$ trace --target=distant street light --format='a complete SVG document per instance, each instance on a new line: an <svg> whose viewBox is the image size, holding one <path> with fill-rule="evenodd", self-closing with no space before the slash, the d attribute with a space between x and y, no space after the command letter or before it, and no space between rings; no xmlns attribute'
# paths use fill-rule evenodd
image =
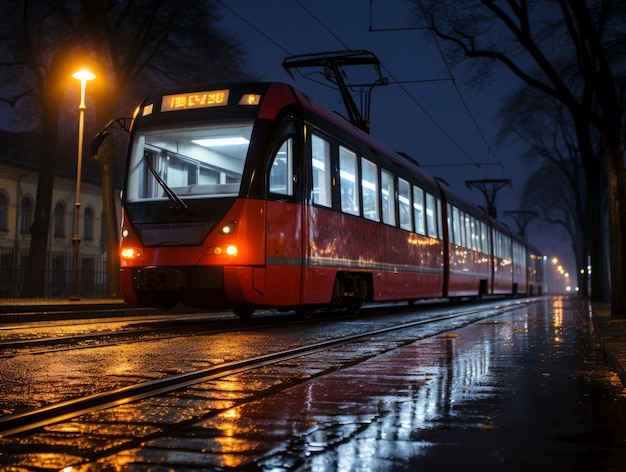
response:
<svg viewBox="0 0 626 472"><path fill-rule="evenodd" d="M73 256L72 279L72 290L70 300L81 300L78 291L78 267L80 238L79 233L80 190L82 169L83 138L84 130L85 95L86 81L95 79L95 75L86 69L82 69L75 73L71 76L81 82L81 92L79 108L79 121L78 142L77 165L76 188L75 211L75 230L73 238Z"/></svg>

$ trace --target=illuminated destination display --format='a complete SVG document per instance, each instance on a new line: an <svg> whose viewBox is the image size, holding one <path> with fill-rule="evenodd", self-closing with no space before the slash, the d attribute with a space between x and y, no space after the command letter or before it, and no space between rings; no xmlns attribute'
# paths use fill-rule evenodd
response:
<svg viewBox="0 0 626 472"><path fill-rule="evenodd" d="M229 89L218 90L194 92L181 94L167 95L163 96L161 110L162 112L171 111L184 110L222 106L226 106L228 103Z"/></svg>

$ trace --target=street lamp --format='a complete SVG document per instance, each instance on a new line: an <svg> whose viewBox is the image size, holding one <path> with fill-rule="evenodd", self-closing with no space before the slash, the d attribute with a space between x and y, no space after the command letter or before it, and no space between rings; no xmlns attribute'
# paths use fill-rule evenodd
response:
<svg viewBox="0 0 626 472"><path fill-rule="evenodd" d="M86 69L82 69L72 75L72 77L80 81L81 87L79 110L78 150L77 157L76 196L75 205L75 230L73 238L73 256L72 279L72 290L70 300L80 300L78 293L78 266L80 238L79 233L80 190L82 167L83 139L84 128L85 96L86 82L95 78L94 74Z"/></svg>

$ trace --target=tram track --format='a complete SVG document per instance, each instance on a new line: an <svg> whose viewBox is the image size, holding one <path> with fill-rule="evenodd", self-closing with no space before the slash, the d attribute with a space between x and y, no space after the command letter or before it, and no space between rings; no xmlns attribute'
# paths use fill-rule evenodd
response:
<svg viewBox="0 0 626 472"><path fill-rule="evenodd" d="M403 339L395 338L387 344L379 343L381 347L369 351L367 356L371 357L416 340L439 335L443 332L521 308L531 300L502 303L486 310L484 306L458 311L452 310L439 316L400 323L316 342L234 361L221 363L208 367L135 384L83 397L68 400L0 418L0 438L5 438L82 416L91 413L162 395L216 379L233 375L340 347L401 331L429 326L429 330L417 335L413 333ZM449 324L453 320L457 321L455 325ZM361 358L352 362L361 362Z"/></svg>
<svg viewBox="0 0 626 472"><path fill-rule="evenodd" d="M60 320L0 326L0 359L14 357L18 355L37 355L70 350L96 348L164 339L170 339L183 336L208 334L233 330L256 329L263 328L264 324L280 323L285 318L278 316L258 317L251 321L242 321L231 314L217 313L205 313L141 316L122 320L118 318L86 320L77 323ZM68 331L67 335L50 335L56 331ZM98 330L91 328L97 324Z"/></svg>
<svg viewBox="0 0 626 472"><path fill-rule="evenodd" d="M300 318L268 311L264 314L260 313L251 320L242 320L224 312L207 313L147 315L131 317L122 320L118 317L75 321L68 319L51 320L14 324L0 325L0 359L14 357L18 355L37 355L70 350L96 348L173 338L191 335L201 335L238 330L262 329L272 326L308 323L311 321ZM363 316L365 311L361 314L334 313L330 315L336 320L356 319ZM405 307L392 306L384 309L383 313L389 310L405 309ZM68 335L49 335L57 331L69 331ZM91 328L95 325L99 325L98 331ZM328 318L323 316L313 321Z"/></svg>

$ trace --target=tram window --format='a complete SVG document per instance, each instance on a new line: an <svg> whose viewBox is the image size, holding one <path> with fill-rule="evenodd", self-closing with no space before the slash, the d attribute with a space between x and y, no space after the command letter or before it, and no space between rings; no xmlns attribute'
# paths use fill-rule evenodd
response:
<svg viewBox="0 0 626 472"><path fill-rule="evenodd" d="M396 202L395 189L394 176L388 172L383 170L381 173L381 183L382 205L382 215L384 223L394 226L396 225L395 202Z"/></svg>
<svg viewBox="0 0 626 472"><path fill-rule="evenodd" d="M489 239L488 228L486 224L487 223L482 222L480 223L481 227L481 242L482 252L485 253L489 253Z"/></svg>
<svg viewBox="0 0 626 472"><path fill-rule="evenodd" d="M329 142L315 135L312 135L311 143L312 145L312 164L313 186L313 193L312 197L313 203L324 206L330 207L332 203L331 192L331 177L330 154L330 146Z"/></svg>
<svg viewBox="0 0 626 472"><path fill-rule="evenodd" d="M413 186L413 194L414 198L413 203L413 210L415 222L415 232L422 235L426 235L425 227L424 204L424 191L420 188L416 186Z"/></svg>
<svg viewBox="0 0 626 472"><path fill-rule="evenodd" d="M410 194L410 188L409 184L406 180L399 178L398 181L398 201L399 209L400 227L405 230L412 231L412 218Z"/></svg>
<svg viewBox="0 0 626 472"><path fill-rule="evenodd" d="M435 199L433 195L426 193L426 225L428 232L428 236L433 238L437 238L436 212Z"/></svg>
<svg viewBox="0 0 626 472"><path fill-rule="evenodd" d="M464 213L465 217L465 231L466 239L465 244L464 246L469 249L471 249L472 245L472 238L471 223L471 219L470 215Z"/></svg>
<svg viewBox="0 0 626 472"><path fill-rule="evenodd" d="M452 211L453 233L454 236L453 239L454 244L459 245L461 244L461 237L459 216L459 212L458 208L454 207L452 207Z"/></svg>
<svg viewBox="0 0 626 472"><path fill-rule="evenodd" d="M365 218L376 221L379 221L378 177L377 165L363 158L361 164L362 168L362 196L363 214Z"/></svg>
<svg viewBox="0 0 626 472"><path fill-rule="evenodd" d="M271 193L291 196L293 195L293 157L292 152L293 142L293 138L288 138L280 147L273 158L269 174L269 190Z"/></svg>
<svg viewBox="0 0 626 472"><path fill-rule="evenodd" d="M341 198L341 208L343 212L351 214L358 215L359 211L358 173L356 154L341 146L339 148L339 171Z"/></svg>
<svg viewBox="0 0 626 472"><path fill-rule="evenodd" d="M437 237L441 240L443 236L442 233L443 229L442 228L442 219L441 200L438 198L436 198L437 218L436 217L437 223Z"/></svg>
<svg viewBox="0 0 626 472"><path fill-rule="evenodd" d="M478 250L479 248L478 246L477 223L476 219L472 216L470 220L471 234L471 246L474 251Z"/></svg>

